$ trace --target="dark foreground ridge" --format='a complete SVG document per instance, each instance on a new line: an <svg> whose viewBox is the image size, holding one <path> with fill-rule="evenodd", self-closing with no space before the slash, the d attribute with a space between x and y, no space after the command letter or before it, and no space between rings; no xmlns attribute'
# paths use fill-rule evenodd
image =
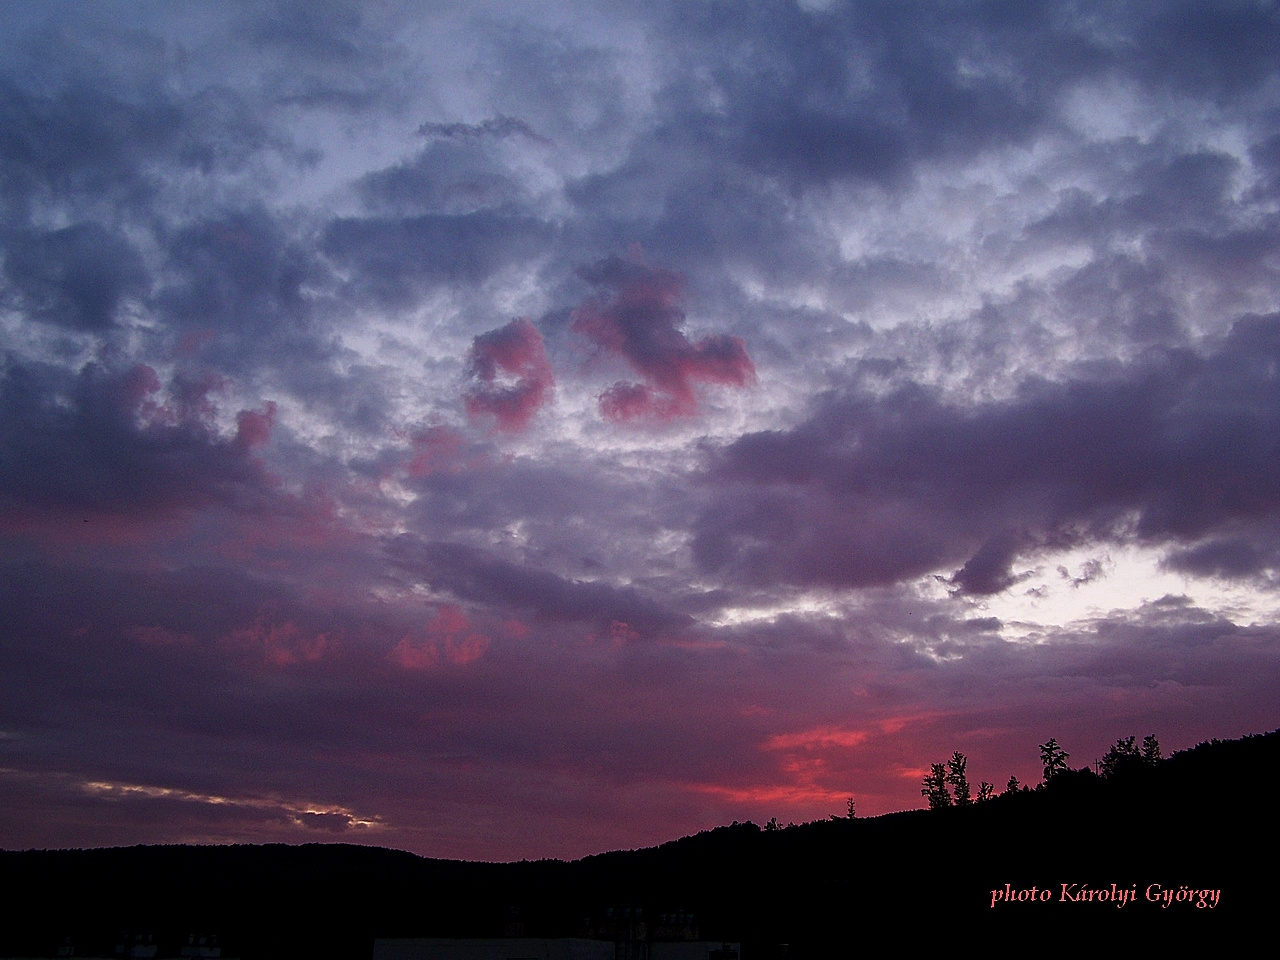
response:
<svg viewBox="0 0 1280 960"><path fill-rule="evenodd" d="M495 864L425 859L399 851L347 845L183 846L0 853L5 890L0 916L0 956L54 956L68 942L78 955L111 956L123 934L150 937L158 957L176 956L191 934L217 934L222 956L253 960L294 957L370 958L375 937L572 937L599 930L610 910L639 908L652 920L675 911L692 915L703 939L741 942L743 960L851 956L887 936L904 951L1039 951L1052 942L1068 950L1111 945L1224 949L1246 942L1272 911L1280 737L1279 732L1206 744L1107 780L1086 771L1065 771L1040 790L1010 793L973 806L816 822L769 832L751 823L722 827L651 848L565 861Z"/></svg>

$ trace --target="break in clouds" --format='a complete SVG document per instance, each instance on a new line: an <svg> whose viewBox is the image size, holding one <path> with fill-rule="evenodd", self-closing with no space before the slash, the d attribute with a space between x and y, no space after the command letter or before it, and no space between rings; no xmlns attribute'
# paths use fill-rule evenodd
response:
<svg viewBox="0 0 1280 960"><path fill-rule="evenodd" d="M1120 736L1157 732L1166 749L1275 728L1280 666L1280 7L1273 3L618 2L614 3L9 4L0 52L0 753L0 842L9 847L337 838L470 858L564 857L656 842L732 820L797 820L916 807L927 764L960 748L976 780L1037 779L1036 745L1053 735L1084 765Z"/></svg>

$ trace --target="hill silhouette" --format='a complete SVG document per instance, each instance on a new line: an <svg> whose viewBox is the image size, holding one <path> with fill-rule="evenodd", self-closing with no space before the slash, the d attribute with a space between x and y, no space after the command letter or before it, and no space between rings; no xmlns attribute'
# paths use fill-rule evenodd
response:
<svg viewBox="0 0 1280 960"><path fill-rule="evenodd" d="M1278 850L1274 783L1280 766L1280 731L1233 741L1206 743L1151 766L1134 766L1106 779L1070 769L1039 789L1004 794L973 806L911 811L864 819L832 819L776 830L737 823L645 849L606 853L571 862L550 860L499 864L426 859L400 851L348 845L174 846L0 853L0 876L6 878L0 956L48 956L68 936L81 954L94 949L108 956L122 931L146 931L171 956L191 932L218 933L225 956L253 960L287 957L365 958L375 937L502 936L517 922L524 936L574 936L613 906L636 905L653 917L667 910L692 911L703 938L741 941L744 958L850 956L887 937L903 949L1039 950L1050 942L1084 949L1101 942L1153 948L1242 945L1272 910L1269 868Z"/></svg>

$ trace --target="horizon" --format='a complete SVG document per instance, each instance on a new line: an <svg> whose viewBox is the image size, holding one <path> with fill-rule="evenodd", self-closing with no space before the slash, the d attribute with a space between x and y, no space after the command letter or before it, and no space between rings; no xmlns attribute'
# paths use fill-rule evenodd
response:
<svg viewBox="0 0 1280 960"><path fill-rule="evenodd" d="M398 847L362 842L358 839L334 840L309 839L256 842L230 840L205 843L173 842L102 846L25 848L1 850L12 853L53 853L183 847L345 846L367 848L406 854L424 859L436 859L458 862L502 865L521 863L554 862L571 864L596 857L654 849L715 831L753 826L760 833L777 832L833 821L841 822L866 821L912 813L933 813L927 805L888 811L867 816L831 816L800 822L778 823L775 828L749 820L718 824L689 833L639 846L596 851L571 858L554 857L524 858L512 860L464 860L434 857ZM1188 748L1163 756L1161 760L1168 760L1177 755L1191 753L1199 748L1280 734L1278 729L1249 734L1227 741L1216 739L1203 741ZM1035 784L1019 783L1018 793L1035 793L1047 785L1043 780ZM973 799L967 806L971 807L994 800L1007 791L1001 790L985 800ZM1089 767L1069 768L1079 773L1096 773ZM964 809L958 805L953 805L952 809Z"/></svg>
<svg viewBox="0 0 1280 960"><path fill-rule="evenodd" d="M921 808L928 765L964 752L971 783L1039 782L1038 745L1055 737L1079 769L1123 737L1156 734L1166 754L1280 727L1280 12L1274 3L1016 4L815 0L412 3L7 3L0 57L0 844L2 848L349 841L443 859L513 863L642 848L738 821L801 823L842 815L851 796L860 819Z"/></svg>

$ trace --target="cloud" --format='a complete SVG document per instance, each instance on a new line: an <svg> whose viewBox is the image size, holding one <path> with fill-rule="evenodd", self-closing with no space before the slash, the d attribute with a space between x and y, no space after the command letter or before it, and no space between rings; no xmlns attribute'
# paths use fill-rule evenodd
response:
<svg viewBox="0 0 1280 960"><path fill-rule="evenodd" d="M1192 546L1172 548L1162 562L1167 568L1197 576L1237 580L1248 580L1280 571L1280 550L1277 546L1277 525L1271 520L1250 525L1238 534L1212 535Z"/></svg>
<svg viewBox="0 0 1280 960"><path fill-rule="evenodd" d="M796 429L745 435L712 457L711 475L732 489L700 518L693 553L701 566L762 582L774 577L793 582L858 586L899 581L965 560L952 581L962 593L996 593L1018 581L1009 566L1020 554L1098 540L1186 546L1280 517L1280 481L1268 465L1274 455L1280 395L1280 314L1240 318L1221 342L1203 356L1184 349L1157 349L1130 363L1104 365L1061 382L1028 379L1010 400L966 405L947 403L933 391L909 384L879 397L859 390L822 402L814 416ZM1248 555L1236 550L1231 555L1237 571ZM1173 562L1191 565L1194 555L1184 554Z"/></svg>
<svg viewBox="0 0 1280 960"><path fill-rule="evenodd" d="M149 292L149 277L138 254L123 236L92 222L45 232L28 232L7 238L4 271L16 297L16 306L33 318L79 330L100 331L114 327L118 310L125 298L142 296Z"/></svg>
<svg viewBox="0 0 1280 960"><path fill-rule="evenodd" d="M442 605L437 609L436 614L415 637L409 632L399 640L388 656L393 663L406 670L422 670L437 667L442 654L447 662L456 666L464 666L483 657L491 642L489 637L479 632L461 609L455 605Z"/></svg>
<svg viewBox="0 0 1280 960"><path fill-rule="evenodd" d="M518 118L499 114L478 124L452 123L423 123L417 131L422 136L453 140L474 141L486 138L503 139L519 136L544 145L549 145L550 141L540 135L525 121Z"/></svg>
<svg viewBox="0 0 1280 960"><path fill-rule="evenodd" d="M411 438L412 457L405 470L411 478L427 478L438 474L459 475L484 464L485 460L481 455L469 451L465 436L459 431L445 426L436 425L415 433Z"/></svg>
<svg viewBox="0 0 1280 960"><path fill-rule="evenodd" d="M554 377L540 333L527 318L518 318L504 326L475 337L468 355L468 370L476 383L463 395L467 411L471 417L493 416L500 430L511 432L525 429L538 409L550 402L554 389Z"/></svg>
<svg viewBox="0 0 1280 960"><path fill-rule="evenodd" d="M0 821L0 836L8 847L55 829L90 842L204 838L299 840L305 818L246 824L240 807L273 798L272 810L342 814L380 829L376 842L473 857L493 848L493 835L463 829L479 809L492 816L506 809L498 785L518 794L512 835L496 841L529 856L562 849L585 855L606 845L622 813L645 844L667 838L687 817L710 826L733 819L810 819L840 812L851 794L866 815L919 804L919 764L963 749L976 780L1038 779L1035 745L1052 735L1084 756L1140 723L1157 730L1167 749L1204 737L1194 717L1208 703L1217 715L1215 733L1246 729L1271 708L1279 644L1272 628L1241 628L1179 597L1144 606L1126 625L1107 619L1057 632L1040 644L1010 644L994 636L991 621L951 618L946 602L910 606L882 594L848 618L793 618L716 631L717 644L574 643L562 620L531 618L528 629L489 628L471 606L417 602L411 610L379 599L318 610L302 597L233 565L216 570L89 571L25 561L3 565L0 649L10 667L0 681L6 704L32 718L0 738L0 796L27 816ZM73 804L62 788L87 782L102 785ZM145 810L121 818L107 800L136 800ZM466 662L473 633L490 639L481 657ZM213 823L212 797L227 798L226 823ZM147 689L145 700L119 698L119 689ZM425 794L432 818L426 835L420 817ZM90 723L95 737L68 736ZM930 649L952 657L940 665ZM57 750L39 747L53 735Z"/></svg>
<svg viewBox="0 0 1280 960"><path fill-rule="evenodd" d="M237 428L234 440L236 444L246 449L262 445L268 442L276 413L276 405L270 401L262 411L242 410L237 415Z"/></svg>
<svg viewBox="0 0 1280 960"><path fill-rule="evenodd" d="M390 544L390 553L396 564L410 576L438 590L445 591L460 600L484 604L495 610L512 609L544 622L584 624L610 635L615 622L648 635L663 634L693 625L693 619L634 588L597 581L570 580L544 570L512 563L472 547L454 543L426 542L405 533Z"/></svg>
<svg viewBox="0 0 1280 960"><path fill-rule="evenodd" d="M434 141L407 161L364 175L356 186L358 194L370 211L405 216L417 214L466 214L482 209L497 210L529 202L527 192L512 164L483 139L450 137Z"/></svg>
<svg viewBox="0 0 1280 960"><path fill-rule="evenodd" d="M326 227L322 250L356 278L349 284L356 300L368 300L388 307L405 308L416 302L424 288L448 282L479 284L513 261L527 260L541 250L553 233L549 224L513 210L483 210L454 214L428 214L400 217L350 217L337 219Z"/></svg>
<svg viewBox="0 0 1280 960"><path fill-rule="evenodd" d="M1010 568L1019 551L1019 547L1025 547L1012 532L1001 531L992 535L972 557L949 580L959 593L973 595L989 595L1003 592L1023 578L1013 574Z"/></svg>
<svg viewBox="0 0 1280 960"><path fill-rule="evenodd" d="M0 114L6 118L0 133L0 210L16 222L41 222L41 211L51 208L74 212L73 224L86 216L111 220L109 212L143 215L163 206L174 175L218 176L243 170L265 150L295 156L286 137L275 136L264 116L229 88L214 86L183 97L146 73L146 56L138 57L138 72L126 68L106 79L107 65L64 25L34 40L27 38L28 69L15 76L12 59L0 74ZM38 50L41 43L50 43L50 49Z"/></svg>
<svg viewBox="0 0 1280 960"><path fill-rule="evenodd" d="M1026 142L1051 121L1056 91L1069 82L1105 68L1110 57L1085 24L1036 6L1015 16L994 14L989 10L921 2L889 6L842 5L815 16L792 4L762 4L731 25L710 8L678 12L680 25L667 25L691 69L681 77L680 123L703 126L702 139L727 162L797 189L843 183L868 184L891 190L905 189L919 164L968 157L993 147ZM751 57L734 55L749 44ZM715 69L696 69L710 58Z"/></svg>
<svg viewBox="0 0 1280 960"><path fill-rule="evenodd" d="M312 4L286 1L273 4L266 10L256 12L252 20L239 28L254 41L264 46L282 49L306 61L321 63L352 63L361 60L359 40L366 40L358 7L342 0Z"/></svg>
<svg viewBox="0 0 1280 960"><path fill-rule="evenodd" d="M269 405L264 412L240 411L236 435L225 438L214 425L211 393L219 388L217 378L191 383L176 377L165 386L151 367L141 364L115 370L87 363L77 374L9 360L0 383L0 510L13 522L57 523L59 516L77 520L112 516L143 521L208 506L233 504L269 494L276 485L261 462L250 455L250 449L266 441L275 412Z"/></svg>
<svg viewBox="0 0 1280 960"><path fill-rule="evenodd" d="M1191 0L1181 0L1169 5L1142 11L1133 20L1129 40L1132 48L1141 52L1133 69L1151 80L1202 95L1207 92L1215 96L1238 96L1267 81L1276 69L1275 45L1280 39L1280 23L1267 4L1231 3L1206 10Z"/></svg>
<svg viewBox="0 0 1280 960"><path fill-rule="evenodd" d="M263 341L285 343L305 331L312 318L311 305L303 289L307 284L321 286L324 274L311 253L292 241L282 225L273 214L259 208L183 225L168 238L165 281L156 298L166 320L178 327L213 331L221 335L213 349L233 340L241 352L266 360L262 352Z"/></svg>
<svg viewBox="0 0 1280 960"><path fill-rule="evenodd" d="M579 305L572 314L572 329L607 353L624 359L645 383L617 383L600 397L600 410L608 420L630 420L648 418L664 420L693 415L698 409L695 385L718 384L742 387L755 381L755 370L741 339L726 335L707 335L692 343L680 329L686 317L678 305L683 296L683 280L677 273L609 257L582 270L582 276L603 292Z"/></svg>

